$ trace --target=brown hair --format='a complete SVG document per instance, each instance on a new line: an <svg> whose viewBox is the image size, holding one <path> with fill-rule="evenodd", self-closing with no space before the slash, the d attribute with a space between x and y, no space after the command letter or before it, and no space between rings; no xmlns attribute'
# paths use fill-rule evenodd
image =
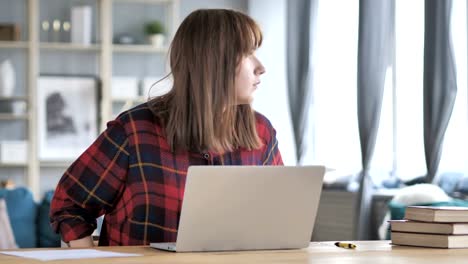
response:
<svg viewBox="0 0 468 264"><path fill-rule="evenodd" d="M255 113L249 104L237 105L236 98L235 84L236 69L243 56L250 53L261 45L262 35L259 27L253 19L246 15L237 11L220 9L203 9L194 11L182 22L175 35L170 48L170 64L174 82L172 90L166 95L151 99L149 103L152 112L159 117L165 127L166 137L172 150L213 151L221 153L241 147L250 150L259 148L261 143L256 130Z"/></svg>

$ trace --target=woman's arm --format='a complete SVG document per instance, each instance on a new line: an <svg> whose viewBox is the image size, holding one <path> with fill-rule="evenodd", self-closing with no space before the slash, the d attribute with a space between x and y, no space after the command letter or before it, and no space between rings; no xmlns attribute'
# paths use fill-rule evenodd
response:
<svg viewBox="0 0 468 264"><path fill-rule="evenodd" d="M80 239L74 240L69 241L69 246L74 248L75 247L92 247L94 246L92 238L92 236L88 236Z"/></svg>
<svg viewBox="0 0 468 264"><path fill-rule="evenodd" d="M265 158L264 159L263 165L284 165L283 162L278 146L278 142L276 136L276 131L272 126L271 129L271 138L266 147L266 150L264 154Z"/></svg>
<svg viewBox="0 0 468 264"><path fill-rule="evenodd" d="M113 209L114 204L124 188L128 169L128 158L129 154L127 150L128 139L122 125L119 121L108 122L108 128L98 138L66 171L57 185L51 204L50 217L53 230L61 235L63 242L72 242L69 246L92 246L92 241L89 237L97 227L96 218Z"/></svg>

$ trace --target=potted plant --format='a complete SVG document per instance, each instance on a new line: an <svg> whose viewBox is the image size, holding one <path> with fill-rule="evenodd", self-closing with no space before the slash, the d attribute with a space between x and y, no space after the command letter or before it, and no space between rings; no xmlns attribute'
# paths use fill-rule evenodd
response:
<svg viewBox="0 0 468 264"><path fill-rule="evenodd" d="M164 36L165 31L164 26L160 21L156 20L149 22L145 24L145 32L149 39L149 42L153 45L157 47L161 47L164 45L165 35Z"/></svg>

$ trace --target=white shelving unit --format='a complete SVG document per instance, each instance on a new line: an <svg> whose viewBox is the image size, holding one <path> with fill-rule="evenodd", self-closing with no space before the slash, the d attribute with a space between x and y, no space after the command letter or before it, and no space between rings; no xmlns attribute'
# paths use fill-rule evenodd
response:
<svg viewBox="0 0 468 264"><path fill-rule="evenodd" d="M72 163L74 161L62 161L60 162L41 162L40 165L41 167L46 168L60 168L69 167Z"/></svg>
<svg viewBox="0 0 468 264"><path fill-rule="evenodd" d="M123 52L130 53L134 52L135 53L161 53L165 54L168 50L167 47L162 48L154 47L150 45L113 45L113 51L116 52Z"/></svg>
<svg viewBox="0 0 468 264"><path fill-rule="evenodd" d="M12 120L23 120L27 123L28 164L0 164L0 169L25 169L26 184L31 190L36 198L40 198L41 190L41 170L45 168L50 169L64 169L70 165L72 161L45 162L38 159L38 146L37 83L41 70L42 53L48 53L61 52L83 54L91 53L95 56L98 72L97 76L101 82L100 120L101 118L100 131L104 129L106 122L112 118L112 112L113 102L129 106L147 100L140 96L131 99L117 98L111 98L111 83L113 75L113 58L119 54L125 54L129 56L167 55L168 47L158 48L148 45L123 45L113 44L113 13L114 5L119 4L139 5L143 4L160 5L165 11L165 18L164 22L167 29L167 36L168 40L172 39L179 22L179 0L94 0L97 12L92 14L97 17L96 42L91 45L82 45L60 42L41 42L40 36L41 32L40 11L41 0L23 0L27 6L26 16L27 22L27 33L27 40L17 41L0 41L0 53L11 50L23 50L27 61L25 69L21 69L27 78L26 85L26 96L15 96L10 98L0 97L0 100L12 100L27 101L27 114L0 114L0 122ZM69 1L76 5L80 5L81 1L62 0L65 2ZM83 4L88 4L93 0L82 0ZM2 4L0 1L0 9Z"/></svg>
<svg viewBox="0 0 468 264"><path fill-rule="evenodd" d="M0 48L5 48L20 49L24 49L28 48L29 44L28 46L29 43L25 41L0 41Z"/></svg>
<svg viewBox="0 0 468 264"><path fill-rule="evenodd" d="M20 115L12 114L0 114L0 120L26 120L30 117L26 114L18 114Z"/></svg>
<svg viewBox="0 0 468 264"><path fill-rule="evenodd" d="M49 50L55 50L76 51L99 51L101 50L101 46L96 44L88 45L66 44L68 43L40 43L40 49Z"/></svg>
<svg viewBox="0 0 468 264"><path fill-rule="evenodd" d="M0 96L0 100L15 101L27 101L28 99L28 97L26 96L11 96L7 97L3 96Z"/></svg>
<svg viewBox="0 0 468 264"><path fill-rule="evenodd" d="M12 163L1 163L0 165L5 168L25 168L27 165L28 164Z"/></svg>

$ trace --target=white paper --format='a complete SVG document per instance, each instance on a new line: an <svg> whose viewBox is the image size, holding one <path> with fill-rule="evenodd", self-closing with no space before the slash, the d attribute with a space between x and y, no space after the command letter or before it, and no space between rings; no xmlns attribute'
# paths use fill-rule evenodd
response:
<svg viewBox="0 0 468 264"><path fill-rule="evenodd" d="M61 250L48 250L26 251L0 251L1 254L16 256L26 258L30 258L39 260L44 261L54 260L69 259L75 259L96 258L119 257L129 257L142 256L141 254L119 253L117 252L103 251L92 249L65 249Z"/></svg>

